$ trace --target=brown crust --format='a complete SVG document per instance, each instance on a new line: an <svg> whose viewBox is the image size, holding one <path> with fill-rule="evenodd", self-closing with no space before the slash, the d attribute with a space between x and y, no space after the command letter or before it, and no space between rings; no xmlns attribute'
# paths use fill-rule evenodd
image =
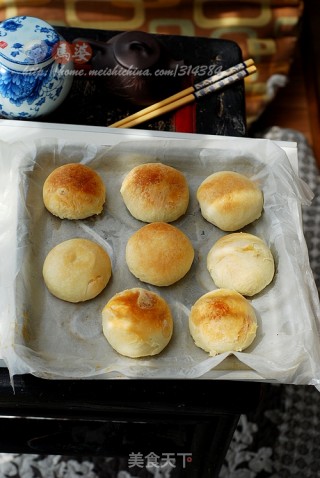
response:
<svg viewBox="0 0 320 478"><path fill-rule="evenodd" d="M125 356L135 358L159 354L168 344L171 339L173 331L173 320L170 308L166 301L159 295L154 292L141 288L134 288L122 291L113 296L102 310L102 322L103 332L110 345L119 353Z"/></svg>
<svg viewBox="0 0 320 478"><path fill-rule="evenodd" d="M172 332L172 317L168 306L162 298L153 292L135 288L136 289L127 290L117 294L108 302L105 308L110 310L112 314L119 321L124 320L126 329L128 332L136 334L142 340L148 340L150 333L161 333L165 337L171 336ZM128 317L130 317L130 322L128 326Z"/></svg>
<svg viewBox="0 0 320 478"><path fill-rule="evenodd" d="M199 188L198 195L203 201L213 202L222 197L226 200L223 203L226 209L230 203L227 199L235 192L240 193L243 191L254 191L258 190L256 184L248 178L234 172L220 172L206 179Z"/></svg>
<svg viewBox="0 0 320 478"><path fill-rule="evenodd" d="M203 217L210 222L225 231L235 231L258 219L261 215L263 207L263 193L255 182L243 175L232 171L221 171L208 176L200 185L197 191L197 197Z"/></svg>
<svg viewBox="0 0 320 478"><path fill-rule="evenodd" d="M189 190L187 180L181 172L170 166L159 163L147 163L133 168L124 179L120 190L127 208L134 217L145 222L153 222L158 221L171 222L177 219L186 212L189 201Z"/></svg>
<svg viewBox="0 0 320 478"><path fill-rule="evenodd" d="M224 289L219 289L207 293L198 299L191 309L189 321L190 332L197 346L203 349L213 355L224 352L233 351L241 351L250 345L256 336L257 322L254 310L249 302L240 294L234 290Z"/></svg>
<svg viewBox="0 0 320 478"><path fill-rule="evenodd" d="M80 163L70 163L54 169L46 180L43 187L43 198L46 208L53 214L61 218L76 219L81 219L101 212L105 199L106 192L104 184L101 178L96 171Z"/></svg>
<svg viewBox="0 0 320 478"><path fill-rule="evenodd" d="M192 244L187 236L179 229L169 224L160 222L161 223L154 223L144 226L137 231L129 238L126 249L126 261L131 272L142 281L155 285L162 286L170 285L176 282L186 275L192 264L194 257L194 250Z"/></svg>

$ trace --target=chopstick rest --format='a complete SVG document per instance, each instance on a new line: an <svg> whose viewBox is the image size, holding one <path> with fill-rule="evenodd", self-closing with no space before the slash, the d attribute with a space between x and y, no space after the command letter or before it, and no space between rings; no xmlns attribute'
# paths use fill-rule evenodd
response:
<svg viewBox="0 0 320 478"><path fill-rule="evenodd" d="M249 75L253 74L256 70L252 59L249 59L219 73L177 93L161 101L139 111L108 126L110 127L117 128L129 128L156 117L179 108L200 98L206 95L217 91L231 84L244 78Z"/></svg>

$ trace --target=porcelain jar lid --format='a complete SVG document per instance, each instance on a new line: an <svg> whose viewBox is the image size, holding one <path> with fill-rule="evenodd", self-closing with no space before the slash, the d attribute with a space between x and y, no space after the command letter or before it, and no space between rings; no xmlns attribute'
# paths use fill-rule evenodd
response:
<svg viewBox="0 0 320 478"><path fill-rule="evenodd" d="M28 16L16 16L0 22L0 61L3 65L16 70L23 70L29 67L36 66L37 68L42 68L53 61L53 55L58 43L60 39L59 35L52 26L40 19Z"/></svg>

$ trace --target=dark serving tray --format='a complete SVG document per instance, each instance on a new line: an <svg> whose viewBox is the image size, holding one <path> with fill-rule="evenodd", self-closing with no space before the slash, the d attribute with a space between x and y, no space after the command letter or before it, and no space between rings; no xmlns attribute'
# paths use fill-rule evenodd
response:
<svg viewBox="0 0 320 478"><path fill-rule="evenodd" d="M240 81L216 93L206 96L190 106L186 106L174 113L168 113L154 120L141 124L136 128L169 131L235 136L244 136L246 132L244 82ZM119 99L106 88L102 78L85 76L74 78L71 90L67 98L61 106L51 114L39 120L48 122L96 126L107 126L134 112L139 108ZM242 54L238 45L233 41L208 38L166 35L155 35L170 53L173 59L193 68L194 76L194 82L200 81L211 75L214 68L218 67L224 70L242 61ZM84 38L96 41L107 41L112 37L120 33L119 31L90 30L75 28L57 27L58 31L65 40L70 43L78 38ZM198 75L195 67L200 67Z"/></svg>

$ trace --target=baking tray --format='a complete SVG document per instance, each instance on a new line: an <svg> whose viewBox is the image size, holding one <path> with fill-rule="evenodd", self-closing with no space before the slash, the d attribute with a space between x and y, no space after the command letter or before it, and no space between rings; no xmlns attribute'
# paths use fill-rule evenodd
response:
<svg viewBox="0 0 320 478"><path fill-rule="evenodd" d="M311 193L306 185L297 177L285 151L296 152L293 144L277 144L272 141L152 132L116 131L104 128L84 128L70 127L62 132L56 124L44 128L35 123L19 129L22 145L13 141L15 124L7 121L3 126L9 143L1 144L1 159L3 184L2 203L10 206L6 213L2 210L1 223L9 228L6 240L1 242L2 256L6 258L6 277L1 280L1 300L4 306L1 319L3 330L2 353L11 374L28 372L46 378L207 378L279 381L289 383L317 383L320 376L318 335L319 305L302 230L300 205L311 201ZM267 289L250 300L257 313L259 326L257 338L250 348L243 352L210 357L194 345L186 327L188 313L194 300L203 293L215 288L203 265L208 248L222 233L201 218L195 198L195 189L205 176L218 169L232 169L247 174L260 182L265 195L265 210L262 218L244 230L262 236L270 246L276 259L276 278ZM190 236L196 251L196 260L189 275L176 285L161 289L142 284L129 273L124 264L123 247L128 235L144 224L131 218L117 194L124 174L137 163L146 160L161 161L179 168L186 174L191 188L191 201L187 214L175 224ZM142 286L158 292L169 301L175 320L175 333L169 347L159 356L148 359L128 359L117 355L109 346L102 335L100 312L103 306L117 290L135 286ZM100 241L111 254L114 273L113 281L97 299L80 305L67 304L54 298L46 291L41 278L41 265L46 253L56 243L79 234ZM41 186L48 172L60 163L80 160L97 169L105 180L109 197L104 214L100 217L76 223L55 219L44 209L41 199ZM16 158L11 165L6 161L9 153ZM59 317L58 325L52 327L52 317ZM119 224L123 233L119 243Z"/></svg>

